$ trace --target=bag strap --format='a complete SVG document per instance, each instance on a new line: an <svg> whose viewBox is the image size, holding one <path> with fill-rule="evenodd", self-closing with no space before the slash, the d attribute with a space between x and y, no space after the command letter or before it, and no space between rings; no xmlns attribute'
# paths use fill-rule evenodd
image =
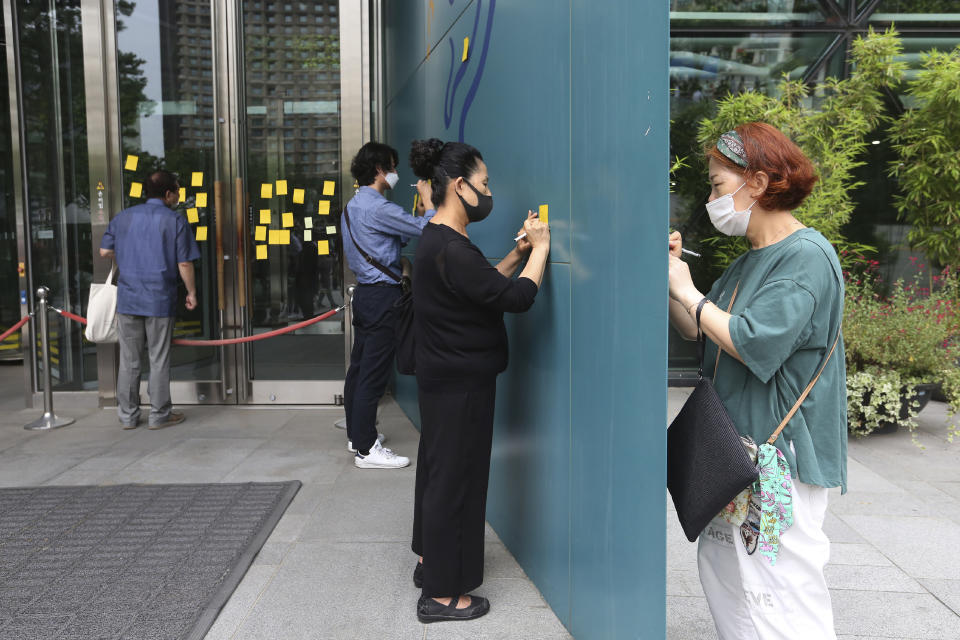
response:
<svg viewBox="0 0 960 640"><path fill-rule="evenodd" d="M702 330L700 321L702 309L708 300L705 296L699 303L697 307L695 316L697 328L697 338L698 360L699 364L698 377L703 378L703 366L705 355L706 336ZM729 313L735 299L739 286L739 281L738 281L728 307L727 312ZM717 363L719 360L719 346L718 352ZM717 365L715 363L715 375Z"/></svg>
<svg viewBox="0 0 960 640"><path fill-rule="evenodd" d="M359 246L352 231L346 205L343 211L343 217L346 222L349 234L354 245L357 250L366 261L384 274L398 283L402 283L402 278L393 272L376 260Z"/></svg>
<svg viewBox="0 0 960 640"><path fill-rule="evenodd" d="M727 309L727 313L730 313L736 297L738 290L740 282L738 281L734 291ZM722 351L718 344L718 350L716 359L715 363L714 376L714 380L716 380L716 374L718 367L720 355Z"/></svg>
<svg viewBox="0 0 960 640"><path fill-rule="evenodd" d="M105 284L112 284L113 279L116 268L116 262L112 260L111 263L111 268L106 279Z"/></svg>

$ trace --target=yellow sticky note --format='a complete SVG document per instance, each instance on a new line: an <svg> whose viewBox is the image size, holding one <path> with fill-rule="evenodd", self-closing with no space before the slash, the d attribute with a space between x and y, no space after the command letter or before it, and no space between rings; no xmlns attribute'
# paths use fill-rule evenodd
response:
<svg viewBox="0 0 960 640"><path fill-rule="evenodd" d="M326 227L326 233L329 235L335 235L337 232L337 227L334 225L330 225Z"/></svg>
<svg viewBox="0 0 960 640"><path fill-rule="evenodd" d="M318 212L319 215L329 215L330 211L330 201L324 200L319 201Z"/></svg>
<svg viewBox="0 0 960 640"><path fill-rule="evenodd" d="M196 194L196 200L195 205L200 208L207 208L207 192L201 192Z"/></svg>
<svg viewBox="0 0 960 640"><path fill-rule="evenodd" d="M142 191L142 187L143 187L142 183L136 182L132 182L130 188L130 197L137 198L141 197Z"/></svg>
<svg viewBox="0 0 960 640"><path fill-rule="evenodd" d="M548 223L548 204L543 204L539 206L539 219L541 222Z"/></svg>
<svg viewBox="0 0 960 640"><path fill-rule="evenodd" d="M303 220L305 228L312 228L313 226L313 221L311 217L308 216L303 218L305 219Z"/></svg>
<svg viewBox="0 0 960 640"><path fill-rule="evenodd" d="M318 251L318 255L329 255L329 241L325 240L321 240L317 242Z"/></svg>
<svg viewBox="0 0 960 640"><path fill-rule="evenodd" d="M282 214L282 227L287 228L294 226L293 213L291 212L286 212Z"/></svg>
<svg viewBox="0 0 960 640"><path fill-rule="evenodd" d="M335 191L335 181L324 181L322 195L326 196L330 196L334 195Z"/></svg>
<svg viewBox="0 0 960 640"><path fill-rule="evenodd" d="M186 198L186 188L182 186L179 190L179 201L181 202L185 202Z"/></svg>
<svg viewBox="0 0 960 640"><path fill-rule="evenodd" d="M198 187L203 185L203 172L192 172L191 186Z"/></svg>
<svg viewBox="0 0 960 640"><path fill-rule="evenodd" d="M288 191L287 180L276 180L276 195L280 196L283 195L287 195Z"/></svg>
<svg viewBox="0 0 960 640"><path fill-rule="evenodd" d="M263 183L261 186L261 198L268 199L273 197L273 183Z"/></svg>
<svg viewBox="0 0 960 640"><path fill-rule="evenodd" d="M303 233L303 241L308 242L312 240L312 230L310 229L305 229Z"/></svg>
<svg viewBox="0 0 960 640"><path fill-rule="evenodd" d="M187 218L189 223L194 224L199 222L198 209L196 208L188 208L186 214L187 212Z"/></svg>
<svg viewBox="0 0 960 640"><path fill-rule="evenodd" d="M256 246L256 260L263 260L267 259L267 245L260 244Z"/></svg>
<svg viewBox="0 0 960 640"><path fill-rule="evenodd" d="M127 155L124 169L130 171L134 171L137 169L139 157L138 156L132 155Z"/></svg>
<svg viewBox="0 0 960 640"><path fill-rule="evenodd" d="M275 245L280 244L280 230L272 229L269 232L269 236L268 243L271 245Z"/></svg>
<svg viewBox="0 0 960 640"><path fill-rule="evenodd" d="M462 62L466 62L468 58L469 48L469 37L465 37L463 43L463 50L461 60Z"/></svg>
<svg viewBox="0 0 960 640"><path fill-rule="evenodd" d="M305 196L305 189L293 189L293 202L296 204L304 204Z"/></svg>
<svg viewBox="0 0 960 640"><path fill-rule="evenodd" d="M271 211L268 209L261 209L260 212L259 223L262 225L269 225L271 222Z"/></svg>
<svg viewBox="0 0 960 640"><path fill-rule="evenodd" d="M260 242L266 241L267 237L267 227L263 226L257 226L255 229L255 241Z"/></svg>
<svg viewBox="0 0 960 640"><path fill-rule="evenodd" d="M285 245L289 245L291 236L288 228L283 230L279 231L280 239L279 243Z"/></svg>
<svg viewBox="0 0 960 640"><path fill-rule="evenodd" d="M196 229L196 239L198 242L207 240L207 226L198 226Z"/></svg>

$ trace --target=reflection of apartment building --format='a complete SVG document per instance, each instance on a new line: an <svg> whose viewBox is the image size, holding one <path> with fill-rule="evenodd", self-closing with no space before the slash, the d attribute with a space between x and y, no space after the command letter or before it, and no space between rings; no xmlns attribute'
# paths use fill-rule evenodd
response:
<svg viewBox="0 0 960 640"><path fill-rule="evenodd" d="M339 155L339 99L340 95L338 1L280 2L273 0L245 0L242 8L248 153L252 157L269 156L268 162L312 176L334 172ZM164 33L162 49L164 101L180 113L163 127L169 142L187 148L204 148L213 146L213 80L212 76L210 3L206 0L162 0L160 10Z"/></svg>

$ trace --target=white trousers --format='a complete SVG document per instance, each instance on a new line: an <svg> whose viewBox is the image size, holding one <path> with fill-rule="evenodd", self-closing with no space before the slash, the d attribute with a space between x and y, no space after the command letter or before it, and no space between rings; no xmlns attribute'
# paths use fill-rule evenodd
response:
<svg viewBox="0 0 960 640"><path fill-rule="evenodd" d="M700 579L720 640L836 640L831 602L823 571L829 559L830 543L822 529L828 500L827 489L794 481L792 490L794 523L781 537L781 545L776 565L771 566L767 558L758 552L749 556L741 540L739 529L715 518L699 536L698 559Z"/></svg>

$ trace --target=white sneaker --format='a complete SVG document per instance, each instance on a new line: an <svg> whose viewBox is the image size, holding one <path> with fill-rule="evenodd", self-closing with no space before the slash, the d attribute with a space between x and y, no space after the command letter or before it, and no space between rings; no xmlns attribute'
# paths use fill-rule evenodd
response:
<svg viewBox="0 0 960 640"><path fill-rule="evenodd" d="M385 440L384 434L378 432L377 438L377 442L382 445ZM348 445L347 449L352 453L356 453L357 451L353 446L352 441L348 440Z"/></svg>
<svg viewBox="0 0 960 640"><path fill-rule="evenodd" d="M375 442L368 455L364 456L357 452L354 459L355 466L359 468L371 468L390 469L406 467L410 464L409 458L397 455L389 449L382 447L379 442Z"/></svg>

